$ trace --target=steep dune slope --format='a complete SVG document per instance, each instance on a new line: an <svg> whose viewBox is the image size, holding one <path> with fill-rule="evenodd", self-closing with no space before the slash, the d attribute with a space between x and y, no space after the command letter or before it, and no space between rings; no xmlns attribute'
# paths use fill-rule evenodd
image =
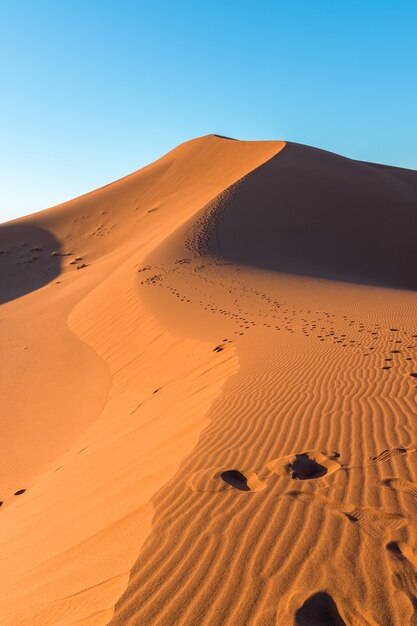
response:
<svg viewBox="0 0 417 626"><path fill-rule="evenodd" d="M342 280L412 289L417 289L416 256L411 233L417 231L417 172L355 161L317 149L295 144L287 144L286 149L244 180L236 189L207 245L215 253L238 262L269 269ZM235 237L237 221L239 225L239 236Z"/></svg>
<svg viewBox="0 0 417 626"><path fill-rule="evenodd" d="M298 624L415 624L417 545L417 439L415 427L417 357L416 294L397 287L414 288L414 228L417 217L417 173L356 162L315 149L281 142L242 142L211 136L185 143L155 163L122 180L63 205L0 228L0 285L4 302L1 315L4 390L1 533L0 622L6 624Z"/></svg>
<svg viewBox="0 0 417 626"><path fill-rule="evenodd" d="M191 449L205 420L208 407L236 365L232 350L214 361L210 346L194 340L183 341L164 329L148 314L134 292L139 261L212 197L283 148L280 142L234 142L211 136L183 144L154 164L122 180L63 205L0 227L0 288L4 302L1 313L2 448L1 461L1 544L2 548L0 621L5 624L106 623L127 581L129 569L150 527L152 494L172 476L186 451Z"/></svg>

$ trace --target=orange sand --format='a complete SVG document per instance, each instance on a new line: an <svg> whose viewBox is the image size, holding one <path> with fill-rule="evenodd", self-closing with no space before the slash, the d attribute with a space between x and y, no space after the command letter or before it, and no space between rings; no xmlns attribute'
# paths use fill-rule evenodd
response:
<svg viewBox="0 0 417 626"><path fill-rule="evenodd" d="M119 181L67 203L0 226L1 439L0 472L0 625L200 625L417 624L417 435L416 431L417 349L415 234L417 230L417 172L353 161L305 146L280 142L242 142L210 135L183 144L155 163Z"/></svg>

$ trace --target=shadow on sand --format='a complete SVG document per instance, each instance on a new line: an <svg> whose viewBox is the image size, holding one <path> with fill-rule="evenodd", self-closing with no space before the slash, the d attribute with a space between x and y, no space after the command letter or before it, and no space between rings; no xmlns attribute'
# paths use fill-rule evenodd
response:
<svg viewBox="0 0 417 626"><path fill-rule="evenodd" d="M336 605L331 596L323 591L316 593L307 599L301 607L297 611L295 615L295 626L346 626L345 622L340 615Z"/></svg>
<svg viewBox="0 0 417 626"><path fill-rule="evenodd" d="M265 269L336 280L417 290L416 258L417 206L417 171L355 161L316 148L288 143L280 153L245 177L233 191L233 196L220 208L219 219L214 232L207 242L209 250L228 260Z"/></svg>
<svg viewBox="0 0 417 626"><path fill-rule="evenodd" d="M60 244L51 233L37 226L25 223L21 224L17 223L0 225L0 304L13 300L38 289L47 284L59 275L61 263L59 254Z"/></svg>

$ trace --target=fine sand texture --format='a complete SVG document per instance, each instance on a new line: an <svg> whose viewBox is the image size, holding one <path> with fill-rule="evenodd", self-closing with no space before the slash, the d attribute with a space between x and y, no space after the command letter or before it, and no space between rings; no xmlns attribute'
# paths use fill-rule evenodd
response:
<svg viewBox="0 0 417 626"><path fill-rule="evenodd" d="M282 142L243 142L212 135L184 143L156 162L123 179L67 203L0 226L0 392L0 624L7 626L133 625L400 626L417 623L417 173L413 171L360 162L306 146Z"/></svg>

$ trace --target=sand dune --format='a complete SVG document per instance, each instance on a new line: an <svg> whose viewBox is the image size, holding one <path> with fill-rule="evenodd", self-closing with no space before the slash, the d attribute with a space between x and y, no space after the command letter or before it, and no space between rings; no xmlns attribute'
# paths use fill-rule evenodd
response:
<svg viewBox="0 0 417 626"><path fill-rule="evenodd" d="M213 229L209 247L217 254L235 261L263 268L348 281L412 289L417 289L414 247L410 239L410 232L417 230L416 193L416 172L354 161L324 151L290 143L285 150L246 178L237 188L232 201L226 204L217 228ZM236 221L239 221L239 236L235 237Z"/></svg>
<svg viewBox="0 0 417 626"><path fill-rule="evenodd" d="M414 624L417 592L417 512L416 359L417 339L414 234L417 224L417 172L354 161L313 148L281 142L239 142L213 135L182 144L157 162L121 180L69 202L0 227L1 358L1 509L0 624L253 624L265 626L295 624Z"/></svg>

